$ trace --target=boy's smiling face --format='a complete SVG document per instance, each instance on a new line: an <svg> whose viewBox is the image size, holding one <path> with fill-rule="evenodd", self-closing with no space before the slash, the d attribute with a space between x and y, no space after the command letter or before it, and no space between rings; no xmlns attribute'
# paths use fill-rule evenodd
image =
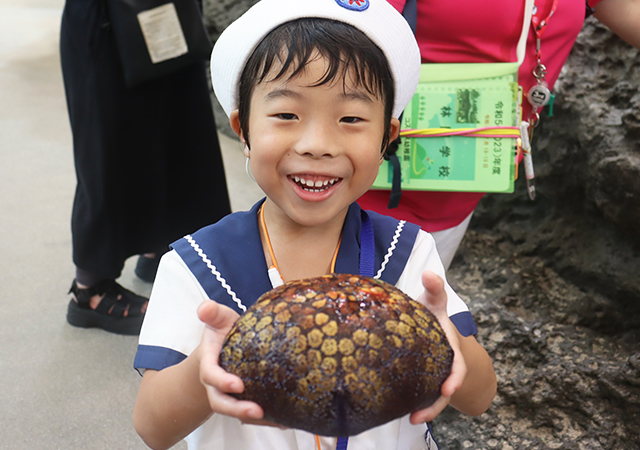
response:
<svg viewBox="0 0 640 450"><path fill-rule="evenodd" d="M362 86L355 85L348 74L343 85L343 76L324 84L314 87L326 72L326 60L318 55L299 74L292 78L285 76L273 81L263 82L255 86L250 105L249 126L251 133L251 150L245 148L256 181L276 208L293 222L302 226L324 225L334 220L342 221L349 206L371 187L383 159L381 149L385 129L384 104L380 94L374 95ZM399 123L396 118L391 120L391 141L398 135ZM237 110L230 116L233 129L240 131Z"/></svg>

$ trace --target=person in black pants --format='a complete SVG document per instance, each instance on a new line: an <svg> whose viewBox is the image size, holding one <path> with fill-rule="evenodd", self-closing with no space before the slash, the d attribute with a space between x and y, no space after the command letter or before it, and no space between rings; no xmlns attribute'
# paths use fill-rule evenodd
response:
<svg viewBox="0 0 640 450"><path fill-rule="evenodd" d="M171 242L230 213L230 207L223 164L215 125L204 63L197 63L164 77L127 89L104 0L67 0L62 17L60 47L63 78L73 139L77 184L72 215L72 242L76 276L69 292L72 296L66 320L73 326L96 327L119 334L139 334L148 301L116 283L127 257L140 255L135 273L142 278L152 282L159 258Z"/></svg>

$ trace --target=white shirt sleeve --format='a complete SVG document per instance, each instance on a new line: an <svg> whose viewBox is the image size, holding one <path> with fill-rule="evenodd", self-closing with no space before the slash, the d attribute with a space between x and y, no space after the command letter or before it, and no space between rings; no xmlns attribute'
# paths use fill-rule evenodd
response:
<svg viewBox="0 0 640 450"><path fill-rule="evenodd" d="M173 359L179 355L187 356L199 345L204 327L197 315L197 308L203 302L209 300L207 294L179 255L174 251L170 251L162 257L153 287L148 308L144 320L139 339L139 347L136 359L136 368L141 369L152 368L157 370L179 362Z"/></svg>
<svg viewBox="0 0 640 450"><path fill-rule="evenodd" d="M424 270L431 270L442 278L445 282L445 290L448 298L447 307L448 316L452 317L458 314L469 312L467 305L464 303L447 282L444 268L437 251L434 239L430 234L422 230L420 230L417 236L410 256L404 270L397 283L397 287L412 298L417 300L420 295L424 292L424 288L421 276Z"/></svg>

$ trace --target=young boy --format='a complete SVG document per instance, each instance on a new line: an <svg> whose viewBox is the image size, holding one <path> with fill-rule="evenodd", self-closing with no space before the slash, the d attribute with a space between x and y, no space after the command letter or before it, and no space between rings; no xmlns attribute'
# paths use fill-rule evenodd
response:
<svg viewBox="0 0 640 450"><path fill-rule="evenodd" d="M134 367L145 370L134 414L135 429L152 448L168 448L188 435L189 449L336 449L425 449L433 443L426 424L448 404L467 414L481 414L489 407L497 386L490 358L474 338L476 327L466 306L443 280L444 272L431 236L410 224L363 210L354 202L373 184L386 147L399 133L398 117L415 91L420 67L419 53L413 34L401 15L384 0L262 0L224 31L212 53L212 78L215 91L244 147L255 179L267 196L249 212L236 213L173 244L173 250L162 258L141 335ZM286 281L332 273L357 273L382 278L428 306L437 315L455 352L453 371L442 388L442 397L431 407L346 439L318 437L304 431L284 429L262 421L263 411L256 403L236 400L228 394L243 391L242 381L216 365L223 340L237 318L263 293Z"/></svg>

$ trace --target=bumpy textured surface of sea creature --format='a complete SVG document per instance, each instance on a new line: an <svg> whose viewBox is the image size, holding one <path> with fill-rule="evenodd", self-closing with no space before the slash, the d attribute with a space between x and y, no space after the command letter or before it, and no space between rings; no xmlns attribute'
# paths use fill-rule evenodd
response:
<svg viewBox="0 0 640 450"><path fill-rule="evenodd" d="M287 427L300 429L324 436L351 436L430 405L439 397L442 384L450 374L453 352L438 321L428 309L388 283L366 277L344 274L337 274L287 283L261 296L237 322L227 337L220 355L220 366L244 379L245 390L238 398L254 401L264 409L266 419Z"/></svg>

